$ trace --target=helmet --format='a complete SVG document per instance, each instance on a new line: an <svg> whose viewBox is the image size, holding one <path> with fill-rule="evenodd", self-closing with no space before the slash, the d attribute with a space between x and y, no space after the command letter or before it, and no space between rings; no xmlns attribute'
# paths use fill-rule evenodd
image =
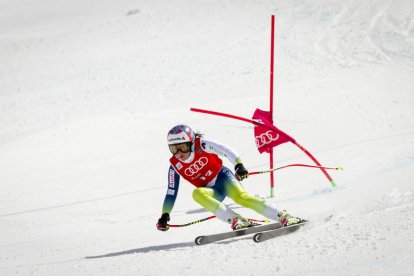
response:
<svg viewBox="0 0 414 276"><path fill-rule="evenodd" d="M167 139L168 145L178 144L183 143L189 142L191 143L193 142L195 138L195 134L193 130L189 127L185 125L178 125L174 127L168 132Z"/></svg>

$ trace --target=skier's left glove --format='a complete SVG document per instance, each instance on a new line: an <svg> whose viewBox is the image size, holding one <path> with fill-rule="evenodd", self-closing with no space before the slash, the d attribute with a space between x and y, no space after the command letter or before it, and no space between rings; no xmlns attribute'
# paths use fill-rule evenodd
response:
<svg viewBox="0 0 414 276"><path fill-rule="evenodd" d="M167 231L169 228L168 222L170 219L170 217L168 213L164 213L164 215L163 213L160 219L159 217L158 223L156 225L158 230L163 231Z"/></svg>
<svg viewBox="0 0 414 276"><path fill-rule="evenodd" d="M242 163L237 163L235 167L235 175L238 180L241 181L244 179L248 178L249 174L247 170Z"/></svg>

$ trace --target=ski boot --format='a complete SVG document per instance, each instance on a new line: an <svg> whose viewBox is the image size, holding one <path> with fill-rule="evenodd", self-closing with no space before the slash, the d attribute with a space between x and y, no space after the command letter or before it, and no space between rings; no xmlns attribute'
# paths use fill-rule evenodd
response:
<svg viewBox="0 0 414 276"><path fill-rule="evenodd" d="M259 224L252 221L246 218L242 217L236 217L236 218L232 220L231 226L233 230L238 230L250 227L256 226L260 225Z"/></svg>
<svg viewBox="0 0 414 276"><path fill-rule="evenodd" d="M306 220L300 219L302 218L292 216L289 214L288 214L286 210L282 210L282 211L278 213L278 217L280 218L280 222L284 228L285 227L292 225L297 224L304 222L306 222Z"/></svg>

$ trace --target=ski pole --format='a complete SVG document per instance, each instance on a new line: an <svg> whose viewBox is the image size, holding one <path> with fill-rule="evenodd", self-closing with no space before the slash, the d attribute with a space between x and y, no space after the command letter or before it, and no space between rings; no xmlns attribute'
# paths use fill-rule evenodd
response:
<svg viewBox="0 0 414 276"><path fill-rule="evenodd" d="M194 221L184 224L169 224L169 227L181 227L190 226L194 224L195 224L211 219L216 218L216 216L211 216L209 217L208 217Z"/></svg>
<svg viewBox="0 0 414 276"><path fill-rule="evenodd" d="M169 224L169 227L176 227L174 228L190 226L198 223L206 221L217 217L215 216L211 216L209 217L208 217L194 221L184 224ZM267 223L271 221L267 220L260 220L249 218L248 219L254 222L258 222Z"/></svg>
<svg viewBox="0 0 414 276"><path fill-rule="evenodd" d="M339 171L343 170L343 168L339 166L340 167L328 167L312 165L300 164L291 164L287 165L276 168L270 170L260 171L254 171L249 173L249 175L262 174L267 173L289 167L304 167L313 168L317 168L321 169L322 168L328 170L339 170Z"/></svg>

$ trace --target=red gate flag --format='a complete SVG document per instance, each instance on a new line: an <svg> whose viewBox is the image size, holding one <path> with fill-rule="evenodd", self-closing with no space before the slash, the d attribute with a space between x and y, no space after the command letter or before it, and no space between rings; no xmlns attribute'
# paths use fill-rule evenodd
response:
<svg viewBox="0 0 414 276"><path fill-rule="evenodd" d="M284 143L289 142L294 142L293 138L276 127L270 122L270 116L271 116L270 112L265 111L258 109L256 109L252 118L254 122L255 121L260 124L255 124L254 131L256 145L260 153L267 152L269 154L272 148Z"/></svg>
<svg viewBox="0 0 414 276"><path fill-rule="evenodd" d="M195 108L191 108L190 110L195 112L199 112L209 114L226 117L243 121L250 123L255 125L255 137L256 135L256 126L262 126L265 130L259 130L258 135L265 133L267 139L267 135L271 136L274 141L272 141L268 144L263 145L258 149L263 151L270 150L274 146L282 144L286 142L291 142L304 152L307 156L313 160L317 166L323 172L330 182L333 187L337 187L334 181L323 166L322 166L314 156L302 146L293 138L276 127L272 124L270 122L268 118L270 113L257 108L252 118L257 118L257 120L252 120L245 118L229 114L213 111L206 110ZM259 119L262 122L258 122ZM266 132L270 130L272 132Z"/></svg>

